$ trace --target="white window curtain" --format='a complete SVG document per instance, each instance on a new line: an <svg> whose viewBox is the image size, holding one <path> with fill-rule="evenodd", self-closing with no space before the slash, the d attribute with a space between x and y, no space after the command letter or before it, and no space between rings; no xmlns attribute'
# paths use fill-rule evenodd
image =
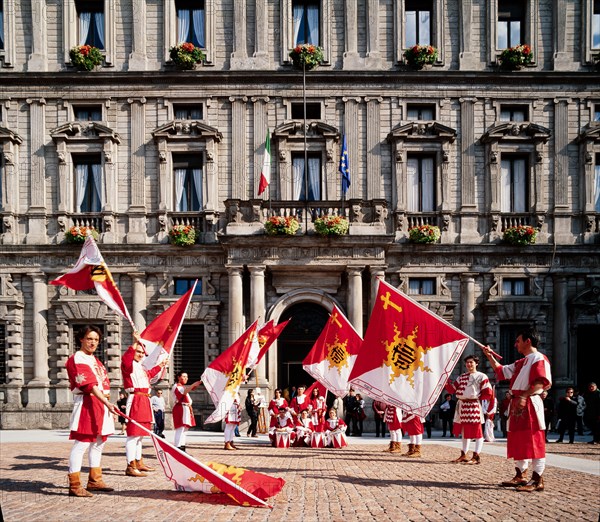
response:
<svg viewBox="0 0 600 522"><path fill-rule="evenodd" d="M177 10L178 30L178 44L184 43L187 41L189 32L190 25L190 21L189 10Z"/></svg>
<svg viewBox="0 0 600 522"><path fill-rule="evenodd" d="M199 203L199 208L194 210L203 210L203 197L202 174L202 169L197 168L192 170L192 174L193 178L195 192Z"/></svg>
<svg viewBox="0 0 600 522"><path fill-rule="evenodd" d="M526 200L525 202L526 188L525 161L524 159L514 160L513 169L513 212L526 212Z"/></svg>
<svg viewBox="0 0 600 522"><path fill-rule="evenodd" d="M417 24L416 19L417 11L406 11L406 24L405 31L406 29L405 46L409 48L417 44Z"/></svg>
<svg viewBox="0 0 600 522"><path fill-rule="evenodd" d="M293 178L293 199L299 201L301 197L303 190L302 190L304 183L304 157L295 157L292 164Z"/></svg>
<svg viewBox="0 0 600 522"><path fill-rule="evenodd" d="M510 174L511 162L508 160L501 160L501 177L500 184L501 182L500 195L500 212L506 213L511 212L511 178Z"/></svg>
<svg viewBox="0 0 600 522"><path fill-rule="evenodd" d="M592 49L600 49L600 13L592 15Z"/></svg>
<svg viewBox="0 0 600 522"><path fill-rule="evenodd" d="M407 210L411 212L419 212L419 203L418 205L419 198L418 159L414 158L409 158L407 161L407 182L406 186L407 194Z"/></svg>
<svg viewBox="0 0 600 522"><path fill-rule="evenodd" d="M515 280L514 282L513 289L514 295L519 295L517 296L525 295L525 281L521 280Z"/></svg>
<svg viewBox="0 0 600 522"><path fill-rule="evenodd" d="M595 175L594 198L594 209L596 212L600 212L600 165L595 165Z"/></svg>
<svg viewBox="0 0 600 522"><path fill-rule="evenodd" d="M293 12L294 34L294 46L298 44L299 33L302 20L304 11L304 6L297 4L293 4Z"/></svg>
<svg viewBox="0 0 600 522"><path fill-rule="evenodd" d="M412 279L410 280L409 281L409 295L419 295L420 291L420 280L416 279Z"/></svg>
<svg viewBox="0 0 600 522"><path fill-rule="evenodd" d="M79 45L85 45L88 38L91 23L91 19L92 13L90 12L82 12L79 16L79 34L80 36L79 41Z"/></svg>
<svg viewBox="0 0 600 522"><path fill-rule="evenodd" d="M320 158L308 158L308 178L309 186L308 199L317 201L321 200L320 167Z"/></svg>
<svg viewBox="0 0 600 522"><path fill-rule="evenodd" d="M430 212L434 211L434 195L435 191L434 178L434 171L433 158L423 158L422 161L421 187L422 201L422 212Z"/></svg>
<svg viewBox="0 0 600 522"><path fill-rule="evenodd" d="M82 204L84 200L85 194L86 189L88 181L88 165L85 164L75 165L75 171L76 177L75 181L76 197L76 212L82 212Z"/></svg>
<svg viewBox="0 0 600 522"><path fill-rule="evenodd" d="M102 184L102 164L92 164L93 186L94 189L92 199L92 203L90 211L95 212L101 211L102 205L102 190L101 192Z"/></svg>
<svg viewBox="0 0 600 522"><path fill-rule="evenodd" d="M200 47L205 47L205 11L201 9L196 9L192 11L194 34L196 39Z"/></svg>
<svg viewBox="0 0 600 522"><path fill-rule="evenodd" d="M97 46L100 50L105 48L105 43L104 45L105 40L104 23L104 12L95 12L94 15L96 30L99 37L99 42L97 42Z"/></svg>
<svg viewBox="0 0 600 522"><path fill-rule="evenodd" d="M430 11L419 11L419 38L417 43L420 45L431 45L430 24Z"/></svg>
<svg viewBox="0 0 600 522"><path fill-rule="evenodd" d="M186 169L174 169L175 185L175 210L180 212L188 209L184 207L183 195L184 193L184 186L186 171Z"/></svg>
<svg viewBox="0 0 600 522"><path fill-rule="evenodd" d="M307 9L308 35L308 43L310 43L319 46L319 9L317 5L309 5Z"/></svg>

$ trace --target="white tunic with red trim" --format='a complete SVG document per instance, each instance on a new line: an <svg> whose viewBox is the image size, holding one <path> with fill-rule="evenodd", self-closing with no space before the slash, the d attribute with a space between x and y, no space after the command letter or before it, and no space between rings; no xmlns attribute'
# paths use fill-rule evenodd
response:
<svg viewBox="0 0 600 522"><path fill-rule="evenodd" d="M126 406L126 414L139 423L148 429L150 429L154 418L150 401L150 393L151 389L150 380L162 370L161 366L157 366L147 371L140 362L135 361L135 348L131 345L122 357L121 368L124 389L129 394ZM127 436L143 436L148 434L130 421L127 425Z"/></svg>
<svg viewBox="0 0 600 522"><path fill-rule="evenodd" d="M272 417L270 424L269 431L269 436L272 441L276 440L275 439L275 435L276 431L285 431L290 433L290 440L295 440L295 433L293 433L294 427L294 422L290 414L286 413L285 415L281 416L277 415L277 416Z"/></svg>
<svg viewBox="0 0 600 522"><path fill-rule="evenodd" d="M269 411L270 415L276 415L278 414L280 409L286 409L289 407L288 403L286 399L282 397L278 398L280 399L274 398L272 399L269 404Z"/></svg>
<svg viewBox="0 0 600 522"><path fill-rule="evenodd" d="M192 400L189 394L185 393L185 385L175 384L172 388L172 395L174 403L172 411L173 421L175 430L181 427L192 427L196 425L192 407Z"/></svg>
<svg viewBox="0 0 600 522"><path fill-rule="evenodd" d="M297 417L295 423L296 439L297 443L302 441L308 446L310 445L311 437L314 430L314 425L310 417L305 418Z"/></svg>
<svg viewBox="0 0 600 522"><path fill-rule="evenodd" d="M92 355L88 355L80 350L67 359L66 367L70 383L70 388L73 393L73 410L70 421L70 439L86 442L95 442L100 434L104 441L107 436L114 433L114 420L112 415L100 400L91 394L93 386L97 386L108 398L110 394L110 384L107 372L101 361Z"/></svg>
<svg viewBox="0 0 600 522"><path fill-rule="evenodd" d="M226 424L239 424L241 421L241 410L239 404L239 400L235 399L227 413L225 420Z"/></svg>
<svg viewBox="0 0 600 522"><path fill-rule="evenodd" d="M386 422L389 431L396 431L402 429L402 410L395 406L390 405L386 405L384 416L384 421Z"/></svg>
<svg viewBox="0 0 600 522"><path fill-rule="evenodd" d="M449 393L455 393L458 400L454 418L453 433L458 436L462 435L465 438L483 438L482 425L485 421L480 401L483 400L490 400L493 396L493 391L488 378L483 372L476 372L470 373L468 372L463 374L453 383L447 384L445 388Z"/></svg>
<svg viewBox="0 0 600 522"><path fill-rule="evenodd" d="M423 419L415 414L403 412L403 417L401 425L402 427L402 432L409 436L419 435L424 433Z"/></svg>
<svg viewBox="0 0 600 522"><path fill-rule="evenodd" d="M507 457L519 460L545 458L545 425L541 393L531 396L527 401L525 407L522 411L518 411L519 402L518 397L537 383L543 384L544 389L550 388L552 381L550 364L546 356L537 351L509 365L501 366L496 369L496 374L499 380L510 379L510 391L513 397L510 402L509 417L507 427L508 434L507 441Z"/></svg>
<svg viewBox="0 0 600 522"><path fill-rule="evenodd" d="M316 426L321 424L324 418L326 410L326 399L322 396L312 399L310 399L309 404L309 409L313 423Z"/></svg>

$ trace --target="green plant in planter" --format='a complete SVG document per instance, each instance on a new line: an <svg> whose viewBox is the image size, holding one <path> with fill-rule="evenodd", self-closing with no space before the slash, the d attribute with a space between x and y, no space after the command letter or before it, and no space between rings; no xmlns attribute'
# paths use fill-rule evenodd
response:
<svg viewBox="0 0 600 522"><path fill-rule="evenodd" d="M416 45L409 48L403 53L407 64L412 67L419 70L423 68L426 65L430 65L434 64L438 56L438 52L435 47L428 45Z"/></svg>
<svg viewBox="0 0 600 522"><path fill-rule="evenodd" d="M501 67L508 70L517 70L531 64L533 60L533 54L531 48L525 44L524 44L506 49L501 53L498 59Z"/></svg>
<svg viewBox="0 0 600 522"><path fill-rule="evenodd" d="M196 240L196 231L194 227L190 225L174 225L170 230L168 235L169 237L169 242L174 245L181 246L190 246L195 244Z"/></svg>
<svg viewBox="0 0 600 522"><path fill-rule="evenodd" d="M348 234L349 222L344 216L326 215L315 219L314 224L315 231L320 235L325 236L329 235L338 236Z"/></svg>
<svg viewBox="0 0 600 522"><path fill-rule="evenodd" d="M409 241L415 243L432 243L436 242L440 239L441 235L440 230L438 226L428 225L423 225L419 226L416 226L409 229Z"/></svg>
<svg viewBox="0 0 600 522"><path fill-rule="evenodd" d="M513 227L509 227L504 230L503 236L503 240L513 245L523 246L533 244L535 244L538 232L536 228L526 225L521 225Z"/></svg>
<svg viewBox="0 0 600 522"><path fill-rule="evenodd" d="M201 63L205 60L205 55L201 49L188 42L186 42L170 48L169 53L171 60L179 69L190 70L195 68L196 64Z"/></svg>
<svg viewBox="0 0 600 522"><path fill-rule="evenodd" d="M293 216L284 217L282 216L272 216L264 224L265 230L268 235L295 235L299 227L298 220Z"/></svg>
<svg viewBox="0 0 600 522"><path fill-rule="evenodd" d="M78 226L72 226L65 234L65 238L67 243L76 244L85 242L89 232L93 238L97 241L99 237L98 231L94 227Z"/></svg>
<svg viewBox="0 0 600 522"><path fill-rule="evenodd" d="M298 69L303 70L301 69L310 70L316 68L324 59L323 51L321 47L310 44L300 44L290 51L289 55L292 60L293 65Z"/></svg>
<svg viewBox="0 0 600 522"><path fill-rule="evenodd" d="M72 65L81 70L91 71L96 67L103 63L103 56L100 50L94 46L86 45L72 47L69 54Z"/></svg>

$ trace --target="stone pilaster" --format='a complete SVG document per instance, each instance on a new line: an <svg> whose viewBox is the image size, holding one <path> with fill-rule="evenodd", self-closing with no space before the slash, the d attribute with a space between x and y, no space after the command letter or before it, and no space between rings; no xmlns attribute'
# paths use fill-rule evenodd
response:
<svg viewBox="0 0 600 522"><path fill-rule="evenodd" d="M380 97L372 98L365 98L367 115L366 144L366 167L367 171L366 175L367 183L365 199L367 200L378 199L382 197L382 192L383 182L381 166L381 104L384 99ZM350 163L351 170L354 166Z"/></svg>
<svg viewBox="0 0 600 522"><path fill-rule="evenodd" d="M363 295L362 272L365 267L353 267L347 267L348 281L348 295L347 300L348 318L350 322L354 327L361 337L363 333Z"/></svg>
<svg viewBox="0 0 600 522"><path fill-rule="evenodd" d="M567 308L568 296L567 280L566 277L556 275L553 280L553 349L552 356L553 366L552 370L553 376L553 382L555 386L561 384L573 384L569 378L569 370L570 356L568 338L568 312Z"/></svg>
<svg viewBox="0 0 600 522"><path fill-rule="evenodd" d="M232 127L231 144L231 162L232 160L231 173L232 199L248 200L248 178L246 144L247 97L230 97L231 106L232 120L236 124Z"/></svg>
<svg viewBox="0 0 600 522"><path fill-rule="evenodd" d="M569 164L569 153L568 149L570 144L569 133L569 99L554 99L555 117L555 122L553 135L554 141L555 160L554 181L554 242L558 244L573 243L573 237L569 207L569 193L568 186Z"/></svg>
<svg viewBox="0 0 600 522"><path fill-rule="evenodd" d="M49 376L48 353L48 287L46 275L36 274L32 275L33 287L33 301L32 305L33 325L33 377L28 384L28 404L41 404L49 402Z"/></svg>
<svg viewBox="0 0 600 522"><path fill-rule="evenodd" d="M30 109L30 148L30 206L28 212L28 220L26 244L45 244L49 241L46 229L46 188L45 165L45 142L46 138L45 121L45 110L46 100L42 99L27 99Z"/></svg>
<svg viewBox="0 0 600 522"><path fill-rule="evenodd" d="M254 126L254 130L253 134L254 140L254 151L253 172L250 174L254 177L252 186L253 192L250 196L251 200L257 197L261 171L264 158L264 148L267 130L269 129L268 107L269 97L253 97L251 100L253 104ZM265 190L261 196L264 199L268 199L270 194L271 198L276 193L276 189L273 183L276 177L272 177L270 186ZM272 171L274 168L274 163L272 158Z"/></svg>
<svg viewBox="0 0 600 522"><path fill-rule="evenodd" d="M460 70L471 70L476 68L479 61L478 53L473 50L472 30L473 24L473 0L462 0L459 4L459 33L460 37L459 64Z"/></svg>
<svg viewBox="0 0 600 522"><path fill-rule="evenodd" d="M243 267L239 266L227 266L229 281L229 303L228 307L229 317L229 344L231 345L243 332L245 328L243 313L243 284L242 275Z"/></svg>
<svg viewBox="0 0 600 522"><path fill-rule="evenodd" d="M146 328L145 312L147 304L146 287L146 274L142 273L130 273L129 275L132 281L133 292L132 293L132 310L131 317L136 328L140 333Z"/></svg>
<svg viewBox="0 0 600 522"><path fill-rule="evenodd" d="M259 327L266 322L265 299L265 266L260 265L258 266L247 266L250 273L250 322L258 320ZM263 358L255 369L256 379L259 384L265 382L266 378L266 357Z"/></svg>
<svg viewBox="0 0 600 522"><path fill-rule="evenodd" d="M475 122L474 109L477 98L460 98L460 126L461 138L459 143L461 168L460 173L461 206L460 243L480 242L478 231L478 216L476 202L476 189L475 182L476 178L475 159Z"/></svg>
<svg viewBox="0 0 600 522"><path fill-rule="evenodd" d="M132 29L131 33L132 41L132 51L129 56L128 66L128 70L133 71L143 71L147 69L148 63L146 49L147 34L146 13L146 0L132 0Z"/></svg>
<svg viewBox="0 0 600 522"><path fill-rule="evenodd" d="M460 307L461 313L460 318L462 331L471 336L474 336L475 318L475 279L473 274L463 274L461 277L461 300ZM465 350L465 355L472 354L473 352L473 346L470 342Z"/></svg>
<svg viewBox="0 0 600 522"><path fill-rule="evenodd" d="M48 70L47 55L48 44L47 37L47 10L45 1L31 2L31 18L32 26L36 29L31 32L32 53L28 56L27 68L28 72L44 72Z"/></svg>
<svg viewBox="0 0 600 522"><path fill-rule="evenodd" d="M146 98L129 98L128 103L130 104L131 118L130 129L131 127L130 142L131 151L130 158L130 189L131 198L128 212L129 228L126 238L127 243L146 243L146 208L144 196L145 192L145 145L146 141L145 130L145 108Z"/></svg>
<svg viewBox="0 0 600 522"><path fill-rule="evenodd" d="M362 188L359 183L360 175L358 159L361 153L359 149L359 105L361 101L361 97L343 97L344 107L344 125L343 132L346 136L348 151L348 163L350 168L351 178L351 184L346 195L347 199L358 197L361 192ZM341 194L341 178L338 177L335 194ZM337 195L334 199L338 199Z"/></svg>
<svg viewBox="0 0 600 522"><path fill-rule="evenodd" d="M371 292L370 299L369 314L371 313L375 303L377 295L378 290L379 280L385 281L385 271L386 267L382 266L376 266L374 267L370 267L371 281Z"/></svg>

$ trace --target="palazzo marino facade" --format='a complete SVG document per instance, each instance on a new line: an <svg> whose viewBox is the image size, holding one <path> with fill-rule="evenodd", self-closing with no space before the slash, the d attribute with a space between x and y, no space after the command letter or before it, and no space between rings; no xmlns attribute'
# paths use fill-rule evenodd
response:
<svg viewBox="0 0 600 522"><path fill-rule="evenodd" d="M64 362L75 351L74 333L81 324L96 324L105 332L100 351L116 392L120 385L120 356L131 340L131 327L91 294L48 285L77 261L81 246L65 242L72 225L93 226L99 233L99 247L140 331L199 279L174 355L166 388L177 370L185 370L193 380L253 321L293 320L259 367L255 378L269 398L273 389L307 381L300 366L335 304L364 335L378 278L394 285L512 362L514 334L523 324L536 324L542 335L541 349L552 361L556 395L567 385L583 385L599 377L600 287L600 3L596 0L307 0L0 0L0 428L66 428L72 404ZM323 48L323 63L305 75L293 67L288 53L299 43L312 43ZM184 41L203 49L206 59L193 70L178 70L168 50ZM317 236L313 221L324 214L346 215L350 233L340 237ZM101 49L102 63L90 72L75 69L69 50L86 43ZM534 59L519 71L500 68L501 51L519 44L529 45ZM264 223L272 215L297 216L301 228L295 236L265 236ZM408 65L403 52L416 44L436 47L436 62L418 71ZM535 244L517 247L502 241L506 227L529 225L538 230ZM179 224L193 225L199 235L196 244L185 248L169 244L168 230ZM435 244L412 244L408 239L409 228L425 224L439 226L442 238ZM271 185L260 197L258 187L268 132L271 144ZM351 186L343 195L338 166L344 135L347 141ZM192 396L199 420L213 409L202 387Z"/></svg>

